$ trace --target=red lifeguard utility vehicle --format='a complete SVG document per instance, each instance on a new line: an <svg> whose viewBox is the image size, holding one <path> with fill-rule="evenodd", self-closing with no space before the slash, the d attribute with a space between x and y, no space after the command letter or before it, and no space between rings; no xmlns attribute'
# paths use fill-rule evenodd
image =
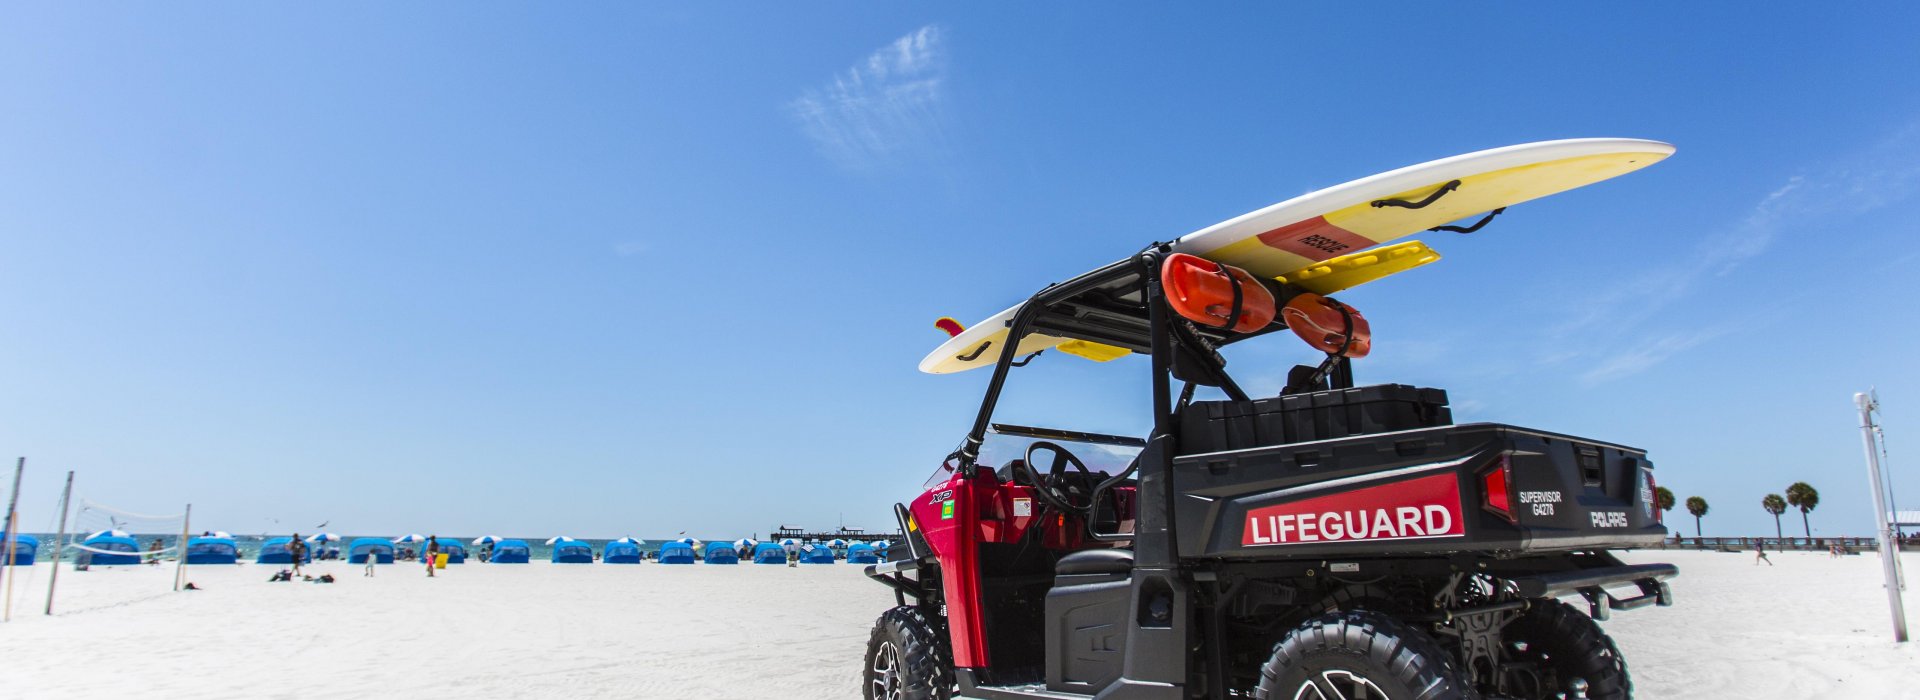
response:
<svg viewBox="0 0 1920 700"><path fill-rule="evenodd" d="M1615 611L1670 604L1671 564L1624 564L1607 550L1658 543L1667 533L1654 506L1652 466L1641 449L1498 423L1453 425L1444 391L1400 385L1354 386L1350 362L1371 349L1367 320L1313 280L1344 277L1350 286L1409 268L1386 253L1320 256L1318 275L1248 271L1231 254L1186 254L1211 228L1048 287L973 335L943 320L955 340L921 366L945 372L991 362L994 371L972 428L917 497L894 508L906 538L866 574L895 590L898 606L879 616L863 663L866 698L1279 698L1284 700L1631 697L1624 656L1596 623ZM1151 432L1143 438L995 423L995 408L1013 370L1029 363L1038 346L1101 360L1137 352L1149 358ZM1220 348L1284 330L1326 354L1322 363L1294 368L1281 396L1251 397L1226 369ZM1422 190L1394 171L1345 197L1377 209L1419 210L1492 182L1454 175ZM1345 241L1326 215L1320 230L1289 230L1293 240ZM995 440L1024 446L992 466L981 457ZM1242 218L1230 221L1278 250L1278 244Z"/></svg>

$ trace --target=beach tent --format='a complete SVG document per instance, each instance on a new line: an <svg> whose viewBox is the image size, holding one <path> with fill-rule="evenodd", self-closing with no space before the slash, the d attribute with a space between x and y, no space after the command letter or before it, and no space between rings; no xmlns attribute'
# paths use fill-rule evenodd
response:
<svg viewBox="0 0 1920 700"><path fill-rule="evenodd" d="M610 564L640 564L643 556L639 545L629 538L624 538L606 543L603 551L602 562Z"/></svg>
<svg viewBox="0 0 1920 700"><path fill-rule="evenodd" d="M128 565L141 563L141 556L137 554L138 544L132 537L111 535L97 535L84 541L82 546L95 550L106 550L89 552L91 565Z"/></svg>
<svg viewBox="0 0 1920 700"><path fill-rule="evenodd" d="M657 560L663 564L695 564L696 557L691 546L684 542L674 541L663 544L658 553Z"/></svg>
<svg viewBox="0 0 1920 700"><path fill-rule="evenodd" d="M439 545L440 553L447 555L448 564L457 564L464 563L468 555L465 545L456 540L445 538L438 538L434 541Z"/></svg>
<svg viewBox="0 0 1920 700"><path fill-rule="evenodd" d="M822 545L807 545L802 547L799 556L799 562L806 564L832 564L836 562L833 551Z"/></svg>
<svg viewBox="0 0 1920 700"><path fill-rule="evenodd" d="M365 564L369 556L374 557L375 563L390 564L394 562L394 548L391 542L382 538L363 537L354 539L348 546L348 562L355 564Z"/></svg>
<svg viewBox="0 0 1920 700"><path fill-rule="evenodd" d="M738 550L729 543L721 542L715 542L707 545L704 554L704 562L708 564L739 564Z"/></svg>
<svg viewBox="0 0 1920 700"><path fill-rule="evenodd" d="M787 559L786 550L778 544L769 542L755 545L752 551L752 561L756 564L784 564Z"/></svg>
<svg viewBox="0 0 1920 700"><path fill-rule="evenodd" d="M14 550L13 563L17 566L32 566L35 562L40 541L35 537L24 533L19 535L13 544ZM4 565L6 561L5 547L6 543L6 533L0 531L0 565Z"/></svg>
<svg viewBox="0 0 1920 700"><path fill-rule="evenodd" d="M514 539L503 539L498 542L490 559L490 563L501 563L524 564L529 562L529 546L524 540Z"/></svg>
<svg viewBox="0 0 1920 700"><path fill-rule="evenodd" d="M863 543L854 543L847 549L846 564L879 564L879 558L871 545Z"/></svg>
<svg viewBox="0 0 1920 700"><path fill-rule="evenodd" d="M570 538L558 538L553 544L551 552L551 563L580 564L592 564L594 560L591 547L588 543Z"/></svg>
<svg viewBox="0 0 1920 700"><path fill-rule="evenodd" d="M186 564L193 565L236 564L238 557L238 547L234 540L224 537L194 537L189 540L186 555Z"/></svg>
<svg viewBox="0 0 1920 700"><path fill-rule="evenodd" d="M277 537L266 540L262 545L256 561L263 564L292 564L292 555L290 549L291 537ZM309 563L313 557L310 549L304 553L301 563Z"/></svg>

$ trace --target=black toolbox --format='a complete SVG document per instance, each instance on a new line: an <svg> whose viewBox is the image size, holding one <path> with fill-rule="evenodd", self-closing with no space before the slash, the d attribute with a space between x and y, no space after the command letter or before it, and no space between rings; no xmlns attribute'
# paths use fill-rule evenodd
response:
<svg viewBox="0 0 1920 700"><path fill-rule="evenodd" d="M1199 401L1189 404L1180 415L1180 454L1198 454L1450 425L1452 421L1446 391L1399 384L1386 384L1289 395L1249 401Z"/></svg>

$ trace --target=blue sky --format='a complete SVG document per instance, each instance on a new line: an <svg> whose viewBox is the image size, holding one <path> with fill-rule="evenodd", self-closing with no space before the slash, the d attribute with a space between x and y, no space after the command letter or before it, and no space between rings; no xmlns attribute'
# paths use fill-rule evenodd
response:
<svg viewBox="0 0 1920 700"><path fill-rule="evenodd" d="M1448 388L1459 419L1512 422L1647 447L1664 486L1712 501L1708 535L1772 532L1758 499L1802 478L1823 490L1818 533L1865 534L1871 522L1851 392L1880 387L1902 501L1920 507L1920 397L1913 210L1920 205L1920 11L1909 4L1809 7L1417 5L1358 8L1241 5L1201 11L1131 4L656 7L471 3L297 7L232 4L189 7L14 6L0 37L0 454L29 456L23 527L51 525L62 472L73 468L83 498L149 513L193 502L199 526L253 534L329 522L344 532L739 536L784 523L880 527L965 431L987 377L919 375L914 364L941 339L933 318L981 319L1044 286L1182 233L1324 186L1455 153L1549 138L1627 135L1675 142L1677 156L1629 177L1518 207L1480 235L1428 234L1446 261L1343 297L1369 314L1377 342L1360 378ZM1088 430L1139 431L1145 423L1144 366L1132 359L1101 366L1049 355L1015 379L1006 418ZM1233 369L1266 390L1308 351L1281 339L1236 349Z"/></svg>

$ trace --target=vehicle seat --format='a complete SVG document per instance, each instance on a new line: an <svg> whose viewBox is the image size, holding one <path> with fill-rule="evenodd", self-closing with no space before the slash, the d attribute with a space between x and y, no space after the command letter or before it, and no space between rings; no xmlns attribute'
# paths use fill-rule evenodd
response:
<svg viewBox="0 0 1920 700"><path fill-rule="evenodd" d="M1104 548L1077 551L1069 554L1058 560L1055 573L1060 576L1081 575L1130 575L1134 560L1133 551L1126 549Z"/></svg>

